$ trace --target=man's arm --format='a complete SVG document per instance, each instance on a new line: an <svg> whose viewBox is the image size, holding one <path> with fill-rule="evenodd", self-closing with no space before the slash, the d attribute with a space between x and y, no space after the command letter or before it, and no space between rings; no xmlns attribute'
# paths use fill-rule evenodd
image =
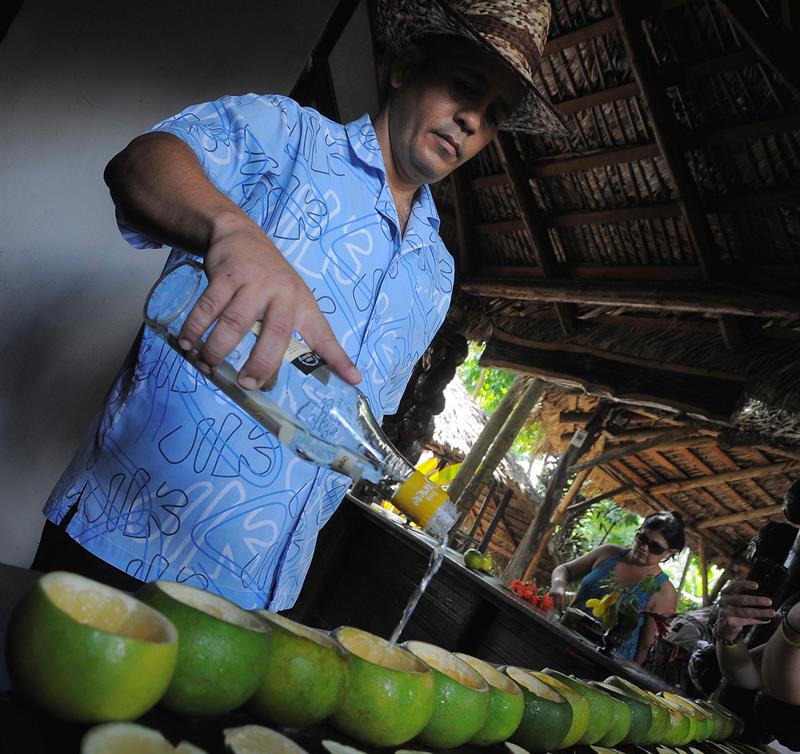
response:
<svg viewBox="0 0 800 754"><path fill-rule="evenodd" d="M273 380L293 331L298 331L341 377L354 384L361 380L360 374L342 349L308 287L261 228L210 182L191 148L173 134L153 132L136 139L108 163L104 176L119 214L130 227L158 241L173 245L203 256L209 284L185 322L179 339L184 349L194 348L213 321L218 320L200 354L209 371L234 349L256 321L262 320L261 334L239 377L240 385L252 389Z"/></svg>

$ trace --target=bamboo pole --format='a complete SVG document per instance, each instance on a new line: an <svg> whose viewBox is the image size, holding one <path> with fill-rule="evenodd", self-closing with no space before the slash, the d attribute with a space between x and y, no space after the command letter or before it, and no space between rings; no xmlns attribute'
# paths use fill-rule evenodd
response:
<svg viewBox="0 0 800 754"><path fill-rule="evenodd" d="M473 476L466 484L458 497L452 496L460 512L461 519L470 511L481 492L488 483L497 467L510 448L518 434L529 417L532 410L539 399L544 388L544 383L539 380L531 380L523 389L518 401L500 430L494 438Z"/></svg>
<svg viewBox="0 0 800 754"><path fill-rule="evenodd" d="M479 465L492 443L495 437L512 412L519 396L519 392L528 382L528 378L519 375L508 389L505 395L482 429L480 434L473 446L467 454L458 471L448 488L448 493L452 500L457 500L470 480L474 477Z"/></svg>
<svg viewBox="0 0 800 754"><path fill-rule="evenodd" d="M698 555L700 568L702 601L703 606L707 606L709 603L708 584L708 566L706 558L705 545L704 540L700 539L698 541Z"/></svg>

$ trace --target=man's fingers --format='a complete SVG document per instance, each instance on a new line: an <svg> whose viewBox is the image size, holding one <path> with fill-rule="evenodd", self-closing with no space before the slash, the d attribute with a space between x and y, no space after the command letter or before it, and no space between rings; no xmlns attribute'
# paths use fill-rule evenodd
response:
<svg viewBox="0 0 800 754"><path fill-rule="evenodd" d="M293 308L283 299L275 298L270 303L262 323L260 335L248 359L239 374L239 384L246 389L255 389L261 387L274 377L286 352L293 329Z"/></svg>
<svg viewBox="0 0 800 754"><path fill-rule="evenodd" d="M334 372L347 382L354 385L359 383L362 379L362 375L352 362L334 335L330 327L321 312L316 312L311 322L302 328L301 333L307 344L323 358Z"/></svg>
<svg viewBox="0 0 800 754"><path fill-rule="evenodd" d="M259 317L263 308L263 304L258 297L248 293L245 288L240 288L220 313L216 324L207 339L201 352L201 358L210 366L216 366L222 362L226 355L235 349L249 329Z"/></svg>
<svg viewBox="0 0 800 754"><path fill-rule="evenodd" d="M235 289L223 284L216 284L212 282L201 295L198 299L183 325L179 337L179 344L185 350L190 350L198 345L202 336L208 328L220 315L235 293Z"/></svg>

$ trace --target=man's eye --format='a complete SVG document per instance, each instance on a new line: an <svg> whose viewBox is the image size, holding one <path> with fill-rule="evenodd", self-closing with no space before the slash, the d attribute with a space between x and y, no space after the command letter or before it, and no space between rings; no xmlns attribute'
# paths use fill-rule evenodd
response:
<svg viewBox="0 0 800 754"><path fill-rule="evenodd" d="M465 95L473 95L478 94L479 88L476 83L466 79L458 78L455 81L456 88Z"/></svg>

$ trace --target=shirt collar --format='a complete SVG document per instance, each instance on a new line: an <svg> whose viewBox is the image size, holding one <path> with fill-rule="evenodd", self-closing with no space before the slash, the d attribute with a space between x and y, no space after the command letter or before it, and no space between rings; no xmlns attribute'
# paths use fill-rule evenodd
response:
<svg viewBox="0 0 800 754"><path fill-rule="evenodd" d="M378 201L379 209L383 215L395 215L393 200L391 200L391 213L388 205L382 208L392 196L387 183L385 166L379 142L374 127L368 114L365 114L358 119L346 125L345 129L351 150L358 160L366 166L379 172L382 185L381 195L383 199ZM440 228L440 221L430 189L427 184L423 184L419 193L412 206L412 215L410 223L416 218L423 218L437 234ZM396 223L395 218L391 220Z"/></svg>

